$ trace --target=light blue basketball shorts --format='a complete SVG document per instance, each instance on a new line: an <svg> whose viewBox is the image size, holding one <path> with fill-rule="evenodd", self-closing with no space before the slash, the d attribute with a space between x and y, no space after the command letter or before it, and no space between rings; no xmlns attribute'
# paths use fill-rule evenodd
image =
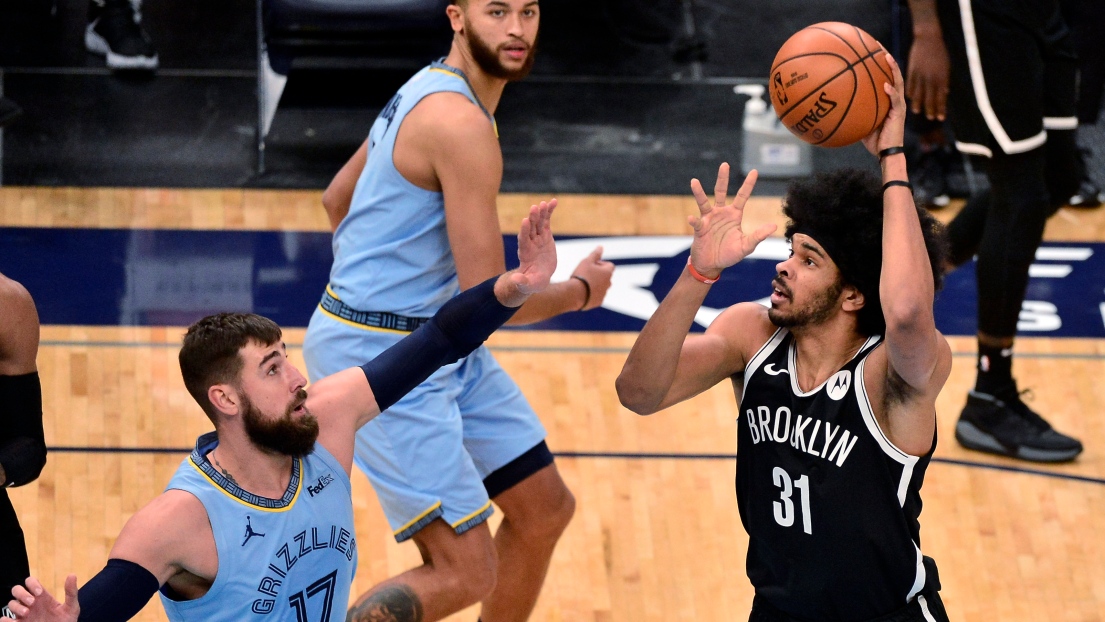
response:
<svg viewBox="0 0 1105 622"><path fill-rule="evenodd" d="M545 429L513 380L506 374L485 346L479 348L462 361L443 367L397 403L361 428L356 435L355 462L373 485L397 541L403 541L437 518L442 517L459 534L486 520L493 512L483 479L540 443L546 436ZM408 333L363 326L337 318L316 307L306 334L303 352L311 382L348 368L366 363Z"/></svg>

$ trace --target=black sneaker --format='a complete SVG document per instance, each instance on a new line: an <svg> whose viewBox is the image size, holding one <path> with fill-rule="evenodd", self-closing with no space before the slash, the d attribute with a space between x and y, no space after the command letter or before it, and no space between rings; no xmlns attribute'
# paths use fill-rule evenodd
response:
<svg viewBox="0 0 1105 622"><path fill-rule="evenodd" d="M916 162L915 166L909 167L914 186L914 199L917 205L930 209L937 209L945 207L949 204L950 200L946 187L947 183L946 177L949 157L953 154L946 146L936 146L927 150L922 148Z"/></svg>
<svg viewBox="0 0 1105 622"><path fill-rule="evenodd" d="M0 128L5 127L22 115L22 109L13 101L5 97L0 97Z"/></svg>
<svg viewBox="0 0 1105 622"><path fill-rule="evenodd" d="M1072 207L1089 208L1095 208L1101 206L1105 201L1105 193L1091 180L1087 178L1083 180L1077 192L1069 198L1068 204Z"/></svg>
<svg viewBox="0 0 1105 622"><path fill-rule="evenodd" d="M87 26L85 37L87 51L105 56L107 67L117 70L156 70L159 65L158 56L151 42L139 23L132 6L128 0L105 3L99 16Z"/></svg>
<svg viewBox="0 0 1105 622"><path fill-rule="evenodd" d="M967 448L1037 462L1061 462L1073 460L1084 449L1078 440L1055 431L1041 416L1029 408L1020 398L1020 394L1014 392L1004 400L994 396L973 391L969 392L967 403L956 426L955 436L958 442Z"/></svg>

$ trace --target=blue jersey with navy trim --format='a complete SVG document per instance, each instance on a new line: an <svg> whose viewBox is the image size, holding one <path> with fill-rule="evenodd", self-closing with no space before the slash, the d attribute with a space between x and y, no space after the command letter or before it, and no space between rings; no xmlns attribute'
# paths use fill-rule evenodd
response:
<svg viewBox="0 0 1105 622"><path fill-rule="evenodd" d="M409 182L396 168L392 157L398 131L407 114L426 96L441 92L458 92L480 106L463 73L439 61L422 69L403 85L376 119L369 133L369 148L365 166L356 184L349 211L336 230L333 239L334 261L330 276L330 288L333 295L350 307L363 311L385 311L408 316L429 317L459 290L455 265L446 231L443 193L420 188ZM488 113L489 124L495 122Z"/></svg>
<svg viewBox="0 0 1105 622"><path fill-rule="evenodd" d="M344 622L357 558L349 477L335 458L319 444L304 458L294 460L291 480L281 500L260 497L243 490L213 468L204 457L218 445L214 431L199 437L194 452L183 461L166 488L191 492L204 504L212 528L218 555L218 571L214 582L206 595L191 601L179 601L160 594L168 618L173 621L237 622L255 620L274 622Z"/></svg>

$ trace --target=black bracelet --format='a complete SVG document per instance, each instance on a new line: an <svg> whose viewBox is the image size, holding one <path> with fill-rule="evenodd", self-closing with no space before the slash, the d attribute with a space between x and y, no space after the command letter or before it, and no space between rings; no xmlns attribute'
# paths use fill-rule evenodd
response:
<svg viewBox="0 0 1105 622"><path fill-rule="evenodd" d="M586 308L590 301L591 295L591 287L588 281L584 278L580 276L576 275L571 275L571 278L577 279L583 283L585 287L586 292L586 296L585 301L581 307L576 311L581 311Z"/></svg>
<svg viewBox="0 0 1105 622"><path fill-rule="evenodd" d="M878 153L878 156L880 160L888 156L898 154L904 154L905 150L904 146L896 146L880 150Z"/></svg>
<svg viewBox="0 0 1105 622"><path fill-rule="evenodd" d="M892 180L883 184L882 191L885 192L888 188L892 187L897 186L905 187L909 189L912 194L913 190L913 187L911 183L907 181L901 180Z"/></svg>

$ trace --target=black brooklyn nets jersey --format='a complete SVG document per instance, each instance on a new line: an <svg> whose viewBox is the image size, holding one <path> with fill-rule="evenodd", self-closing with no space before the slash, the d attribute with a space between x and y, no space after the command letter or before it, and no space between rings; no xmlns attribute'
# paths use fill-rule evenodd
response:
<svg viewBox="0 0 1105 622"><path fill-rule="evenodd" d="M903 453L885 437L874 417L863 383L863 361L881 343L878 335L867 340L855 357L820 386L802 393L795 378L796 356L792 334L780 328L746 366L739 414L736 489L741 520L750 537L746 570L758 596L789 615L808 620L866 620L901 609L923 589L927 579L919 544L920 487L932 453L920 458Z"/></svg>

